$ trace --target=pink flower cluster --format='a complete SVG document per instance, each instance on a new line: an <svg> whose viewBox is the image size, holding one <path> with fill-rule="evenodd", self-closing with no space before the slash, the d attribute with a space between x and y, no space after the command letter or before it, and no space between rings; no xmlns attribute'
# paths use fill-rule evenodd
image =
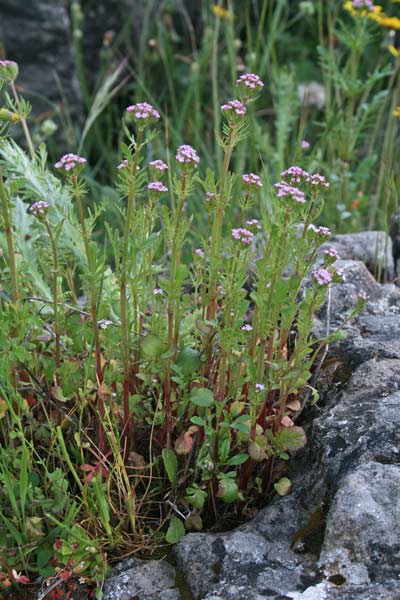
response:
<svg viewBox="0 0 400 600"><path fill-rule="evenodd" d="M204 257L204 252L201 248L197 248L197 250L196 248L194 252L196 256Z"/></svg>
<svg viewBox="0 0 400 600"><path fill-rule="evenodd" d="M243 331L252 331L252 326L249 324L245 324L243 325L242 325L240 329Z"/></svg>
<svg viewBox="0 0 400 600"><path fill-rule="evenodd" d="M183 145L178 148L176 155L176 159L179 163L190 164L196 166L199 164L200 160L199 156L198 156L196 151L189 145Z"/></svg>
<svg viewBox="0 0 400 600"><path fill-rule="evenodd" d="M324 254L329 257L337 259L339 259L339 255L336 249L334 248L330 248L326 250L325 250Z"/></svg>
<svg viewBox="0 0 400 600"><path fill-rule="evenodd" d="M256 383L255 385L255 389L256 393L259 393L265 390L265 386L264 385L260 383Z"/></svg>
<svg viewBox="0 0 400 600"><path fill-rule="evenodd" d="M5 60L0 60L0 67L6 67L13 66L13 67L17 66L17 63L15 61Z"/></svg>
<svg viewBox="0 0 400 600"><path fill-rule="evenodd" d="M16 62L9 60L0 60L0 76L4 77L6 80L11 81L15 80L18 75L19 70L18 65Z"/></svg>
<svg viewBox="0 0 400 600"><path fill-rule="evenodd" d="M124 159L117 167L117 169L122 170L120 169L124 169L128 167L129 167L129 161L128 159ZM139 165L137 165L136 170L138 171L140 169Z"/></svg>
<svg viewBox="0 0 400 600"><path fill-rule="evenodd" d="M164 171L168 169L168 168L167 164L163 161L158 159L158 160L151 161L149 164L149 166L159 171Z"/></svg>
<svg viewBox="0 0 400 600"><path fill-rule="evenodd" d="M35 216L40 217L45 215L49 207L49 204L45 201L37 201L29 207L29 212Z"/></svg>
<svg viewBox="0 0 400 600"><path fill-rule="evenodd" d="M247 88L251 90L259 90L263 88L264 84L258 75L250 73L241 75L236 82L239 86Z"/></svg>
<svg viewBox="0 0 400 600"><path fill-rule="evenodd" d="M312 272L312 275L319 285L327 285L332 281L333 277L331 272L324 268L320 268L317 270Z"/></svg>
<svg viewBox="0 0 400 600"><path fill-rule="evenodd" d="M210 192L206 192L206 202L210 202L214 199L215 195L214 193Z"/></svg>
<svg viewBox="0 0 400 600"><path fill-rule="evenodd" d="M245 224L250 227L256 227L257 229L260 228L259 221L256 219L250 219L252 220L247 220Z"/></svg>
<svg viewBox="0 0 400 600"><path fill-rule="evenodd" d="M318 236L329 238L332 234L328 227L320 226L318 227L313 224L309 224L308 226L308 230L311 230L315 232Z"/></svg>
<svg viewBox="0 0 400 600"><path fill-rule="evenodd" d="M146 102L141 102L133 105L128 106L126 110L128 113L132 113L134 118L140 121L152 121L160 119L160 115L156 109L151 105Z"/></svg>
<svg viewBox="0 0 400 600"><path fill-rule="evenodd" d="M372 1L373 0L353 0L352 5L353 9L366 9L371 12L375 10L375 6Z"/></svg>
<svg viewBox="0 0 400 600"><path fill-rule="evenodd" d="M147 187L149 191L150 191L158 193L163 193L168 192L168 189L162 182L158 181L154 181L149 183Z"/></svg>
<svg viewBox="0 0 400 600"><path fill-rule="evenodd" d="M59 161L54 164L55 168L61 170L68 172L86 163L86 159L78 155L71 153L69 153L62 156Z"/></svg>
<svg viewBox="0 0 400 600"><path fill-rule="evenodd" d="M249 173L251 174L244 174L242 177L243 182L246 186L253 187L262 187L262 183L261 178L257 175L253 173Z"/></svg>
<svg viewBox="0 0 400 600"><path fill-rule="evenodd" d="M246 106L239 100L231 100L226 103L222 105L221 104L221 109L223 112L230 113L234 113L239 116L243 116L246 114L247 110Z"/></svg>
<svg viewBox="0 0 400 600"><path fill-rule="evenodd" d="M288 181L291 185L301 183L308 180L309 173L300 167L296 166L292 166L285 170L281 174L281 178Z"/></svg>
<svg viewBox="0 0 400 600"><path fill-rule="evenodd" d="M300 167L296 166L292 166L287 169L281 173L281 178L288 181L291 185L296 184L304 183L308 183L313 186L321 186L327 188L329 187L329 184L324 176L318 173L310 174L306 171Z"/></svg>
<svg viewBox="0 0 400 600"><path fill-rule="evenodd" d="M310 148L310 143L306 140L302 140L301 145L300 143L301 149L306 150Z"/></svg>
<svg viewBox="0 0 400 600"><path fill-rule="evenodd" d="M295 201L301 203L305 203L305 195L302 191L295 187L291 186L287 183L285 181L281 181L281 182L274 184L278 191L278 197L291 197Z"/></svg>
<svg viewBox="0 0 400 600"><path fill-rule="evenodd" d="M324 176L317 173L310 175L306 182L308 182L313 186L318 186L320 185L326 188L329 188L330 184L329 183Z"/></svg>
<svg viewBox="0 0 400 600"><path fill-rule="evenodd" d="M232 229L232 235L233 239L240 241L245 244L247 245L251 244L252 241L254 237L254 234L250 231L244 228L238 228L236 229Z"/></svg>

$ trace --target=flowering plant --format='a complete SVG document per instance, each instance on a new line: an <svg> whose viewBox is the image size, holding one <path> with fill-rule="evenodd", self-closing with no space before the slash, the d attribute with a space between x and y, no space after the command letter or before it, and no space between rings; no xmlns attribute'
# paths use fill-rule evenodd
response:
<svg viewBox="0 0 400 600"><path fill-rule="evenodd" d="M42 443L57 449L55 460L68 470L79 507L75 512L90 532L102 533L110 550L153 530L156 510L170 523L165 534L167 542L174 542L187 530L200 528L228 510L229 505L255 504L275 491L282 495L291 489L284 463L306 444L306 433L296 422L309 396L305 393L321 348L340 334L327 331L326 339L313 339L313 314L322 306L328 287L342 278L334 263L339 258L333 248L321 253L320 248L330 235L329 229L312 223L319 216L329 183L323 175L292 166L281 173L268 215L261 200L266 194L262 174L230 172L231 156L246 133L246 110L264 84L256 74L243 74L237 81L238 98L220 107L226 118L220 141L224 156L221 173L202 172L199 153L187 143L177 148L174 161L147 160L160 112L145 101L128 107L124 127L127 138L120 164L116 168L123 220L122 230L106 229L113 256L108 265L95 234L98 214L87 209L85 179L86 158L68 153L55 164L56 173L63 175L54 187L64 198L62 217L51 196L35 198L28 213L29 226L39 248L44 236L52 249L38 262L43 284L14 260L12 216L13 166L7 165L6 178L0 177L0 194L8 243L9 288L15 319L23 324L27 309L20 300L28 294L43 307L31 310L29 320L33 323L24 334L28 344L23 363L14 367L15 380L25 384L8 387L8 411L16 401L28 416L33 405L38 420L48 420L48 438ZM199 248L192 248L193 264L185 260L185 252L192 243L193 215L187 214L186 203L195 186L202 186L210 225ZM87 563L86 537L75 528L77 546L82 537L82 569ZM72 542L69 536L57 549L63 554ZM353 312L362 310L363 297ZM234 220L226 220L228 206ZM42 295L49 281L47 298ZM45 513L47 527L52 519ZM168 174L168 187L162 180Z"/></svg>

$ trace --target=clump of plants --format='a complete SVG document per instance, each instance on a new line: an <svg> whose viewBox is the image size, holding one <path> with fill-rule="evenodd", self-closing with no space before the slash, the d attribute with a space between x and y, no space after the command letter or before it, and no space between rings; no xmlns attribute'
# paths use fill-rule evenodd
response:
<svg viewBox="0 0 400 600"><path fill-rule="evenodd" d="M54 585L76 575L96 580L99 599L108 558L179 540L187 530L198 530L232 512L241 516L276 493L284 496L291 488L285 465L292 455L306 444L306 433L296 422L310 396L312 370L323 347L342 333L337 331L317 340L312 334L314 313L322 306L328 287L342 279L335 250L327 248L317 268L315 263L321 247L331 234L327 228L315 225L329 184L323 175L294 166L285 170L273 190L267 187L258 174L230 172L232 154L247 134L246 113L264 84L256 74L244 74L236 82L236 98L221 105L223 127L216 137L224 155L221 172L203 171L197 151L187 144L163 157L152 157L153 140L158 133L159 113L146 101L127 107L122 124L126 139L116 174L121 228L110 226L102 206L92 206L85 182L86 159L74 153L64 155L49 172L45 148L33 149L29 159L3 129L0 189L2 216L0 302L0 579L3 585L26 584L38 574ZM203 190L208 227L195 235L202 243L193 247L195 216L187 211L187 201L196 186ZM7 96L2 113L4 122L21 121L25 126L30 107L21 98ZM12 61L0 61L1 82L12 87L18 70ZM361 298L351 317L361 309L366 299Z"/></svg>

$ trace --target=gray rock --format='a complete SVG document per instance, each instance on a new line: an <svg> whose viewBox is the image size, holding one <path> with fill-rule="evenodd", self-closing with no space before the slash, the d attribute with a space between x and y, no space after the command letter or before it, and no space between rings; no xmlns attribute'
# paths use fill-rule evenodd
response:
<svg viewBox="0 0 400 600"><path fill-rule="evenodd" d="M343 321L346 316L356 307L360 293L366 293L371 303L377 303L382 300L383 294L382 288L373 277L363 262L354 260L339 260L335 262L335 267L342 270L343 274L343 282L332 286L331 290L330 307L331 321L336 322ZM326 301L317 316L325 321L328 308L328 295Z"/></svg>
<svg viewBox="0 0 400 600"><path fill-rule="evenodd" d="M353 368L374 358L385 359L400 359L400 318L389 314L384 316L380 315L363 315L354 323L347 328L347 338L332 345L330 349L330 354L346 361L349 366Z"/></svg>
<svg viewBox="0 0 400 600"><path fill-rule="evenodd" d="M329 241L322 246L321 251L323 251L330 247L334 247L338 252L341 259L359 260L363 262L371 273L377 278L380 272L384 280L389 280L393 279L394 273L394 266L392 242L391 238L383 231L364 231L358 233L335 235L331 237Z"/></svg>
<svg viewBox="0 0 400 600"><path fill-rule="evenodd" d="M0 0L0 35L7 57L20 63L20 74L16 82L18 88L33 105L36 113L46 112L54 109L54 104L60 104L65 100L73 114L79 114L81 110L81 99L71 41L71 29L67 5L64 0L32 0L28 2L21 0Z"/></svg>
<svg viewBox="0 0 400 600"><path fill-rule="evenodd" d="M175 572L173 567L168 563L164 561L154 561L156 560L145 561L137 559L129 559L123 561L113 568L111 574L106 580L104 588L104 600L182 600L182 596L175 584Z"/></svg>
<svg viewBox="0 0 400 600"><path fill-rule="evenodd" d="M350 380L345 392L317 418L313 422L311 427L309 452L315 463L307 466L310 474L308 484L310 489L309 498L313 497L316 504L321 503L326 496L328 490L335 490L340 479L367 462L395 463L400 460L400 413L398 409L400 401L400 392L394 391L400 387L400 360L370 360L359 368Z"/></svg>
<svg viewBox="0 0 400 600"><path fill-rule="evenodd" d="M341 575L352 585L368 584L371 580L382 583L387 580L398 578L400 592L400 464L384 464L370 461L361 465L342 479L328 515L324 542L320 558L320 563L328 577Z"/></svg>
<svg viewBox="0 0 400 600"><path fill-rule="evenodd" d="M302 593L297 592L288 595L290 599L297 600L400 600L400 595L397 582L393 582L387 586L383 586L379 584L369 584L365 586L346 586L346 590L341 586L337 587L328 583L324 582L309 588Z"/></svg>

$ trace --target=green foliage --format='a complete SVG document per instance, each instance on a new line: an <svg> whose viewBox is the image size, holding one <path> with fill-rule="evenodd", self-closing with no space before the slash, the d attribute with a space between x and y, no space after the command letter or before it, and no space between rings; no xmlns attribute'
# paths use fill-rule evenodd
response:
<svg viewBox="0 0 400 600"><path fill-rule="evenodd" d="M202 7L202 20L207 26L199 48L193 38L192 65L176 62L177 44L164 20L156 23L160 55L146 55L144 34L138 66L137 93L147 100L165 76L169 97L157 92L157 106L169 133L165 140L158 136L156 122L132 111L118 128L121 155L118 159L106 142L100 151L101 126L109 111L118 111L113 101L126 63L104 78L92 103L88 87L84 93L89 114L81 138L81 151L114 168L115 186L106 193L117 202L112 211L102 195L104 180L97 183L89 165L58 166L59 178L50 170L44 144L30 157L10 138L1 138L0 407L0 526L1 582L16 583L11 570L48 577L68 571L96 580L99 596L107 559L164 540L174 544L188 531L244 505L256 505L275 492L283 496L291 489L284 462L307 444L305 431L295 422L308 400L311 376L321 348L342 334L340 330L316 341L312 334L314 313L322 307L328 286L340 282L334 255L319 252L330 232L316 225L328 215L332 223L340 216L356 224L349 200L355 191L366 194L380 148L394 149L393 139L374 130L386 121L381 108L389 102L395 79L393 68L376 64L366 73L360 55L375 41L371 24L350 15L332 24L320 4L314 15L319 21L320 57L325 96L323 107L298 100L299 78L287 40L295 23L303 33L313 24L314 12L295 14L285 1L279 0L270 10L263 1L253 39L250 2L246 9L246 30L235 19L225 19ZM222 82L236 82L241 59L269 82L254 91L239 83L234 94L245 104L246 115L219 111ZM32 142L26 126L27 102L6 95L6 109L20 115L29 148ZM180 142L194 139L201 154L200 169L195 151L177 161L173 157ZM159 172L149 161L162 156L168 164L168 173ZM315 147L307 154L298 144L310 132ZM300 161L304 168L283 172L277 190L274 185L285 165ZM27 210L27 204L39 200L49 203L42 213ZM325 29L339 40L339 48L325 42ZM74 7L74 27L79 28L84 16ZM366 299L360 298L349 319L361 312ZM218 52L221 39L227 44L226 63ZM391 195L396 187L395 174L387 185ZM80 63L80 79L84 80L84 63ZM279 68L284 55L288 68ZM366 153L371 133L375 140ZM318 253L323 263L314 267Z"/></svg>

